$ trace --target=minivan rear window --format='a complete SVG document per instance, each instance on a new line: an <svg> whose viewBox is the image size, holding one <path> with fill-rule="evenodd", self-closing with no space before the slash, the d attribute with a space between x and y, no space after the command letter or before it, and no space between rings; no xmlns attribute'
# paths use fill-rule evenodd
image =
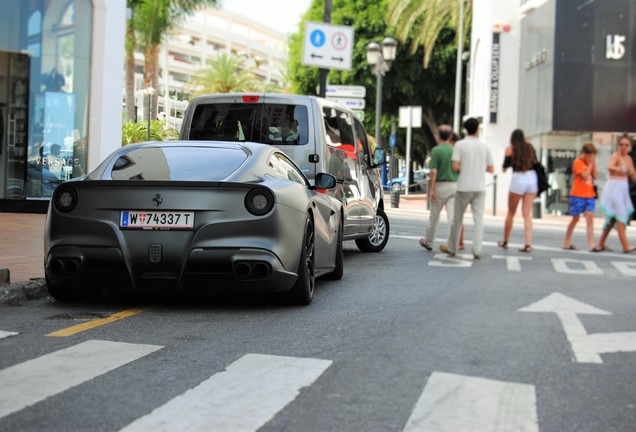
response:
<svg viewBox="0 0 636 432"><path fill-rule="evenodd" d="M308 114L306 106L286 104L210 103L212 104L199 104L195 109L192 120L189 139L194 140L229 141L250 141L276 145L304 145L308 143Z"/></svg>

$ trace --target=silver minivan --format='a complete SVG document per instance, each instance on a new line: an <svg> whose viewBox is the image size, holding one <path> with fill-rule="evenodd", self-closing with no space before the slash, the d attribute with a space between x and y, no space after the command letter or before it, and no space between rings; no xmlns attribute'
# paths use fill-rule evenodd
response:
<svg viewBox="0 0 636 432"><path fill-rule="evenodd" d="M327 99L311 96L263 93L232 93L200 96L192 100L185 112L180 134L181 140L249 141L274 145L286 153L301 169L312 183L317 172L326 172L336 176L338 187L324 192L333 195L343 203L344 240L354 240L361 251L376 252L383 250L389 239L389 222L384 210L384 198L380 175L377 168L385 162L384 149L377 149L372 153L362 124L352 111Z"/></svg>

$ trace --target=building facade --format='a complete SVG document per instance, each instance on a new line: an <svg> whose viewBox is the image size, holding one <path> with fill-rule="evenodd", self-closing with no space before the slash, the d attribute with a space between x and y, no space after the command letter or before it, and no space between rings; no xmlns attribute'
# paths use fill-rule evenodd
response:
<svg viewBox="0 0 636 432"><path fill-rule="evenodd" d="M160 117L165 118L176 127L180 127L181 115L187 106L186 87L189 80L199 71L209 66L209 62L222 53L243 59L245 67L250 68L264 83L283 88L288 84L285 77L288 57L288 35L243 16L215 8L206 8L187 17L171 32L162 45L161 51L159 87L158 92ZM135 101L138 119L145 118L143 70L144 56L143 52L136 52Z"/></svg>
<svg viewBox="0 0 636 432"><path fill-rule="evenodd" d="M0 0L3 13L0 17L0 211L43 211L54 188L59 183L85 174L94 167L108 154L121 145L121 111L111 109L121 104L123 58L122 54L125 29L125 0Z"/></svg>
<svg viewBox="0 0 636 432"><path fill-rule="evenodd" d="M90 172L110 153L121 146L122 100L124 85L124 43L126 24L126 0L0 0L4 13L0 18L0 211L27 212L44 212L54 188L60 183ZM179 125L180 115L188 105L182 91L189 78L221 52L245 57L247 63L264 82L284 86L284 71L287 59L287 36L241 16L210 8L187 18L170 36L162 48L161 75L159 93L160 111L163 117ZM136 53L136 79L138 116L143 115L143 53Z"/></svg>
<svg viewBox="0 0 636 432"><path fill-rule="evenodd" d="M484 120L483 136L491 145L497 161L501 161L512 130L522 128L535 147L549 173L550 189L541 199L542 211L554 214L566 214L569 209L568 195L571 184L571 166L585 141L593 141L598 149L599 189L601 193L608 175L607 164L622 132L636 133L636 0L522 0L515 2L500 0L476 0L469 81L469 114L481 116ZM498 174L497 201L505 206L510 176Z"/></svg>

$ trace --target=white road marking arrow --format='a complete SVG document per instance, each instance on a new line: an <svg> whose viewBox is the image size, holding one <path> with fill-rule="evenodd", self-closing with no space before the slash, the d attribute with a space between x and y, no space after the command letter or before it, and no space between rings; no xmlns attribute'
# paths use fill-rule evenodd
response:
<svg viewBox="0 0 636 432"><path fill-rule="evenodd" d="M624 332L588 334L577 315L581 314L594 315L612 315L612 313L602 310L559 293L553 293L543 299L520 309L519 312L555 313L562 323L566 337L570 343L576 361L580 363L603 363L600 353L631 352L636 351L636 332Z"/></svg>

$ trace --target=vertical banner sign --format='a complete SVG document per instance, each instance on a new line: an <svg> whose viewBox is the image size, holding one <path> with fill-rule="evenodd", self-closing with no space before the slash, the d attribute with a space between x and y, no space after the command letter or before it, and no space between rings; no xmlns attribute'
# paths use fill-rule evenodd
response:
<svg viewBox="0 0 636 432"><path fill-rule="evenodd" d="M491 81L490 104L490 123L497 123L498 104L499 94L500 52L500 34L497 32L493 32L491 60Z"/></svg>

